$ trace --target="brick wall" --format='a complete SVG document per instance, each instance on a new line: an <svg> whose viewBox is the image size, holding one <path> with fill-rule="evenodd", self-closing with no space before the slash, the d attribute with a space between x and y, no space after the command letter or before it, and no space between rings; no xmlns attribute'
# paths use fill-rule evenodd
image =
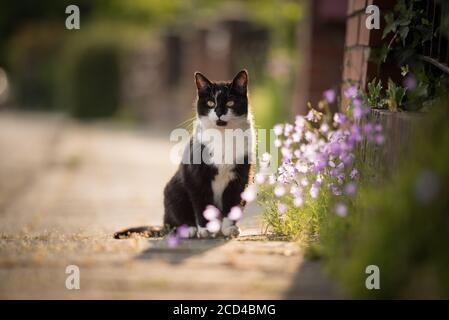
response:
<svg viewBox="0 0 449 320"><path fill-rule="evenodd" d="M343 89L351 85L357 85L365 89L367 83L375 77L379 78L385 81L390 77L397 80L400 74L399 70L395 66L386 64L381 69L369 60L373 49L379 47L382 42L382 34L385 23L383 17L385 13L395 5L396 0L348 0L348 5L346 27L345 49L343 67ZM375 29L369 30L366 26L366 20L368 16L365 12L367 5L377 5L380 10L380 14L381 28L377 30Z"/></svg>

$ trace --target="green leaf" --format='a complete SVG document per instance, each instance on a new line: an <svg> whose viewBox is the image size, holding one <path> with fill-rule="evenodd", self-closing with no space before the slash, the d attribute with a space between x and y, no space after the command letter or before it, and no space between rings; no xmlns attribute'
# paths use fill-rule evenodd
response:
<svg viewBox="0 0 449 320"><path fill-rule="evenodd" d="M393 13L388 13L385 15L385 19L386 25L383 32L382 39L383 39L391 32L396 32L398 25L397 21L394 20L394 16Z"/></svg>
<svg viewBox="0 0 449 320"><path fill-rule="evenodd" d="M402 27L404 28L400 28L399 33L399 35L402 40L402 43L404 47L405 45L405 41L409 33L409 27Z"/></svg>

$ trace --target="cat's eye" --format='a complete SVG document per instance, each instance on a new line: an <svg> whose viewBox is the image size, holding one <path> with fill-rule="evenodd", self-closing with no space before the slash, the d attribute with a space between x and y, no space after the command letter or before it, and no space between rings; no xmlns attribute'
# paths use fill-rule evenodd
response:
<svg viewBox="0 0 449 320"><path fill-rule="evenodd" d="M210 107L214 107L215 105L215 103L213 101L209 100L208 102L207 100L207 105Z"/></svg>
<svg viewBox="0 0 449 320"><path fill-rule="evenodd" d="M234 105L234 101L230 100L231 101L227 101L226 106L229 107L233 107Z"/></svg>

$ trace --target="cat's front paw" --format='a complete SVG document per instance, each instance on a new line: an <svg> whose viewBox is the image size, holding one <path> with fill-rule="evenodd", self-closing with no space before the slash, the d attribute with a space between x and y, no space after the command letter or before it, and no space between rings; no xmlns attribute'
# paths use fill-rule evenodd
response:
<svg viewBox="0 0 449 320"><path fill-rule="evenodd" d="M240 233L240 229L236 226L234 225L226 228L222 228L221 233L222 231L223 236L233 238L238 237Z"/></svg>
<svg viewBox="0 0 449 320"><path fill-rule="evenodd" d="M221 231L222 235L226 237L232 237L230 238L238 237L239 233L240 235L240 230L235 224L235 222L227 218L224 218L222 222Z"/></svg>
<svg viewBox="0 0 449 320"><path fill-rule="evenodd" d="M189 239L194 238L197 236L197 231L198 231L196 227L190 226L192 227L188 227L188 237Z"/></svg>
<svg viewBox="0 0 449 320"><path fill-rule="evenodd" d="M209 232L207 228L203 227L198 227L198 231L197 234L198 238L202 238L202 239L206 238L210 238L212 234Z"/></svg>

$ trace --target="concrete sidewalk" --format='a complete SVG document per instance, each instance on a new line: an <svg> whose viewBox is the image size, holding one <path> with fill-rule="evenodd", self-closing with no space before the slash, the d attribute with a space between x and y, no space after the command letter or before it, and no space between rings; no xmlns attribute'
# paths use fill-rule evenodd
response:
<svg viewBox="0 0 449 320"><path fill-rule="evenodd" d="M160 225L162 218L162 189L177 167L169 162L170 146L168 136L133 130L126 130L104 125L83 125L56 115L11 113L0 112L0 299L30 298L91 299L117 298L130 299L268 299L291 298L336 298L334 287L323 276L318 262L305 262L297 244L288 242L268 240L260 231L256 207L249 207L241 224L242 236L233 240L187 240L177 249L168 249L164 240L156 239L115 240L110 237L113 232L126 227L151 224ZM81 269L81 290L66 290L66 266L73 264Z"/></svg>

